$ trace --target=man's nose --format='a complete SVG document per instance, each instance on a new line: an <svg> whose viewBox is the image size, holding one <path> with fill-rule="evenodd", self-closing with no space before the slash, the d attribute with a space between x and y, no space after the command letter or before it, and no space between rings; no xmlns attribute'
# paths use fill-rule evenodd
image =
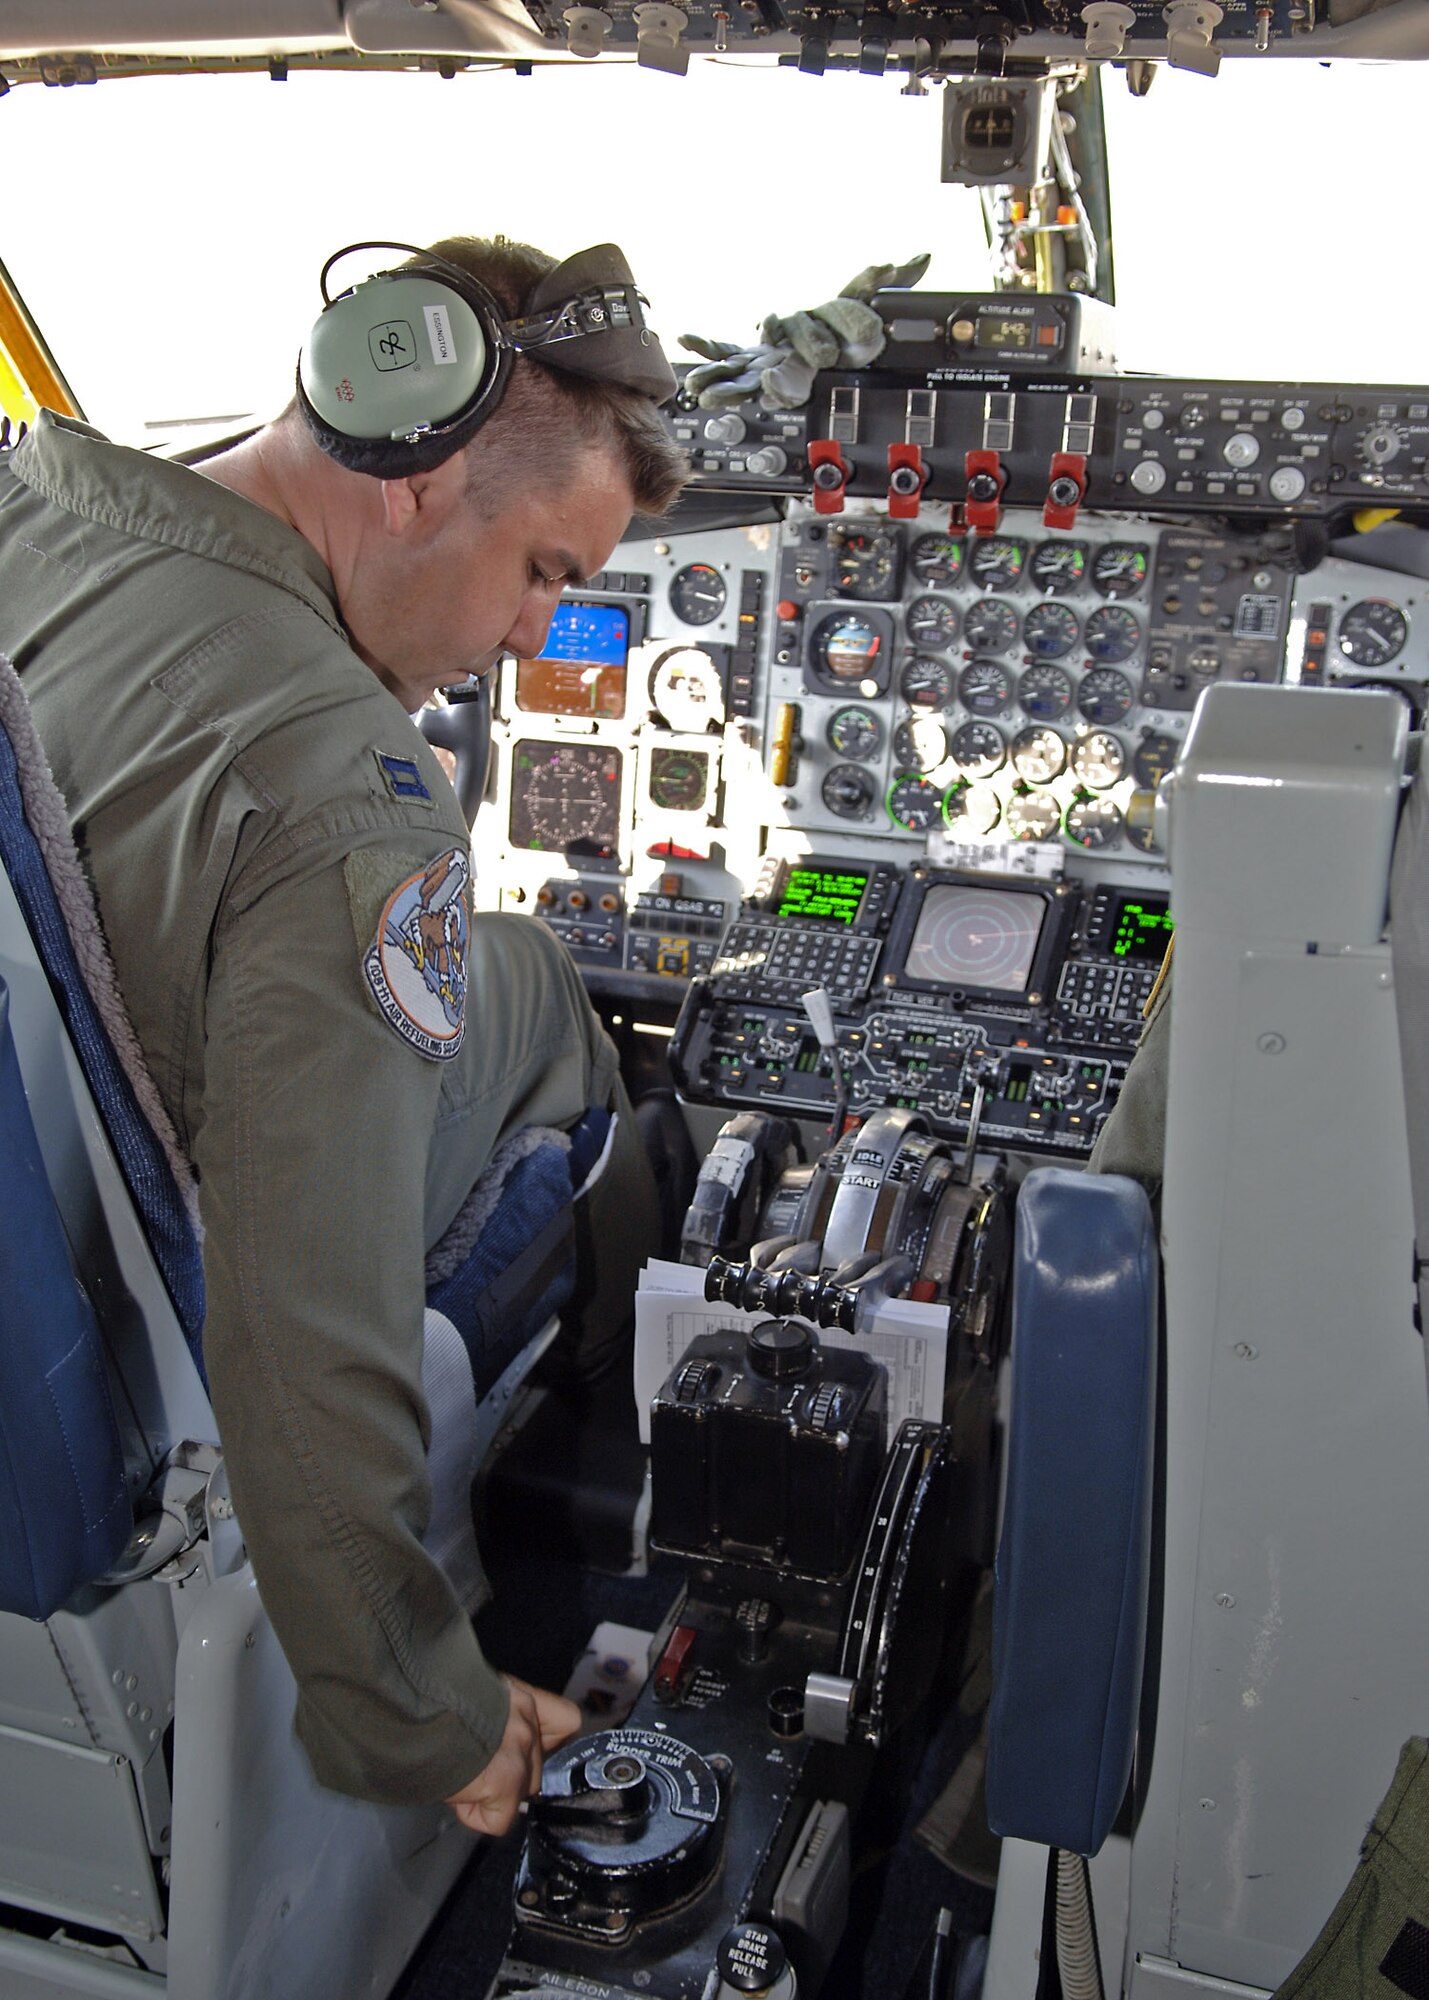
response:
<svg viewBox="0 0 1429 2000"><path fill-rule="evenodd" d="M545 643L559 598L551 598L544 593L538 598L533 592L524 598L515 619L509 628L504 642L507 649L520 658L532 658L538 655Z"/></svg>

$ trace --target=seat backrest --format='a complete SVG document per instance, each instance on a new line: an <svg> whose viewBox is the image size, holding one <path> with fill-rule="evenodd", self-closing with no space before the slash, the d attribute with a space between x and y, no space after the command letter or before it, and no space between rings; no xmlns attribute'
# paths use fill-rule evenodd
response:
<svg viewBox="0 0 1429 2000"><path fill-rule="evenodd" d="M191 1181L125 1015L89 888L19 683L8 663L0 666L0 1187L0 1611L46 1619L81 1586L113 1567L130 1536L135 1500L178 1438L213 1435L201 1377L202 1273Z"/></svg>
<svg viewBox="0 0 1429 2000"><path fill-rule="evenodd" d="M1145 1649L1149 1584L1159 1262L1145 1190L1127 1178L1049 1167L1029 1173L1019 1195L1013 1277L1012 1373L1004 1518L995 1568L993 1671L986 1784L989 1825L993 1832L1089 1856L1100 1850L1121 1804L1131 1774Z"/></svg>
<svg viewBox="0 0 1429 2000"><path fill-rule="evenodd" d="M47 1619L79 1586L115 1563L128 1540L132 1518L124 1479L122 1447L111 1400L102 1345L92 1309L76 1280L31 1120L9 1023L9 989L0 978L0 1288L0 1611Z"/></svg>
<svg viewBox="0 0 1429 2000"><path fill-rule="evenodd" d="M0 860L24 920L192 1353L199 1366L204 1294L195 1186L125 1011L92 894L72 839L65 802L53 780L18 677L9 663L0 659Z"/></svg>

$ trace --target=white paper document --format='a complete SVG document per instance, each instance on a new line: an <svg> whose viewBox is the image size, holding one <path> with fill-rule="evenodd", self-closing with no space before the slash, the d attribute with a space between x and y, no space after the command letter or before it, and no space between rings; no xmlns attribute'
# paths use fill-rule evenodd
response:
<svg viewBox="0 0 1429 2000"><path fill-rule="evenodd" d="M691 1341L697 1336L732 1327L751 1328L769 1314L747 1312L704 1299L704 1270L654 1259L644 1267L636 1297L634 1384L643 1442L650 1443L650 1403ZM816 1329L820 1342L865 1353L885 1367L889 1379L886 1442L907 1417L941 1422L947 1343L948 1307L897 1299L886 1302L875 1315L869 1332L855 1335L836 1329Z"/></svg>

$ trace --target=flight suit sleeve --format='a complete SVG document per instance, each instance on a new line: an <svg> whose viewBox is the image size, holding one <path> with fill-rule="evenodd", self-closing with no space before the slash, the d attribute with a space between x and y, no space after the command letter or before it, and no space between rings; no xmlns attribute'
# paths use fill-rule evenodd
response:
<svg viewBox="0 0 1429 2000"><path fill-rule="evenodd" d="M430 1504L425 1458L429 1419L421 1387L425 1174L444 1065L411 1047L366 997L341 853L330 846L297 859L253 895L234 889L215 939L207 1000L204 1122L196 1140L208 1299L204 1347L236 1508L264 1604L298 1682L297 1728L320 1782L346 1793L391 1803L436 1801L460 1789L490 1761L506 1724L508 1690L486 1662L443 1572L421 1546ZM398 882L405 864L420 873L443 843L439 829L382 835Z"/></svg>

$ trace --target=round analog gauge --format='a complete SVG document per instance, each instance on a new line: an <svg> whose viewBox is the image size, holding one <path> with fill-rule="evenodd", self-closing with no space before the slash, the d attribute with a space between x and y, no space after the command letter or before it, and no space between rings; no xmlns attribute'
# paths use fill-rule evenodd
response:
<svg viewBox="0 0 1429 2000"><path fill-rule="evenodd" d="M966 545L962 539L938 534L925 534L918 537L911 546L909 558L913 574L923 583L941 587L955 583L962 570Z"/></svg>
<svg viewBox="0 0 1429 2000"><path fill-rule="evenodd" d="M1026 545L1012 539L1003 537L979 538L973 545L968 564L970 577L983 589L1007 588L1015 584L1021 576L1026 558Z"/></svg>
<svg viewBox="0 0 1429 2000"><path fill-rule="evenodd" d="M1138 592L1146 579L1148 551L1145 546L1124 542L1109 542L1097 550L1092 561L1092 580L1100 593L1109 597L1124 597Z"/></svg>
<svg viewBox="0 0 1429 2000"><path fill-rule="evenodd" d="M1080 630L1077 618L1067 606L1053 602L1044 602L1030 610L1023 621L1023 642L1028 652L1039 659L1055 659L1065 657L1076 644Z"/></svg>
<svg viewBox="0 0 1429 2000"><path fill-rule="evenodd" d="M811 648L813 661L833 680L839 682L857 682L878 676L883 638L870 619L851 612L832 615L821 621L812 635Z"/></svg>
<svg viewBox="0 0 1429 2000"><path fill-rule="evenodd" d="M921 774L903 772L895 775L886 797L886 809L895 824L910 832L925 832L938 825L941 814L941 791Z"/></svg>
<svg viewBox="0 0 1429 2000"><path fill-rule="evenodd" d="M953 759L969 779L984 779L990 777L1004 765L1007 750L1001 733L992 723L976 721L963 724L955 733L950 746Z"/></svg>
<svg viewBox="0 0 1429 2000"><path fill-rule="evenodd" d="M899 765L913 771L927 773L937 769L948 757L948 738L942 723L927 715L908 719L898 725L893 735L893 755Z"/></svg>
<svg viewBox="0 0 1429 2000"><path fill-rule="evenodd" d="M1026 669L1021 678L1018 691L1020 704L1026 714L1035 720L1055 719L1065 714L1071 706L1074 698L1073 684L1068 674L1056 666L1038 664Z"/></svg>
<svg viewBox="0 0 1429 2000"><path fill-rule="evenodd" d="M940 709L952 702L954 691L954 672L946 662L925 656L914 656L905 663L900 674L899 689L904 701L913 709Z"/></svg>
<svg viewBox="0 0 1429 2000"><path fill-rule="evenodd" d="M1010 675L996 660L975 659L964 668L959 678L959 695L964 706L974 715L988 717L1003 713L1011 700L1013 691Z"/></svg>
<svg viewBox="0 0 1429 2000"><path fill-rule="evenodd" d="M727 603L727 586L718 570L706 563L693 563L679 570L669 584L669 600L672 611L686 625L703 626L717 619Z"/></svg>
<svg viewBox="0 0 1429 2000"><path fill-rule="evenodd" d="M1015 793L1008 799L1005 809L1005 819L1008 832L1015 840L1040 841L1054 838L1061 829L1061 811L1055 799L1049 793L1033 791L1026 793Z"/></svg>
<svg viewBox="0 0 1429 2000"><path fill-rule="evenodd" d="M1041 544L1033 551L1029 566L1029 577L1038 588L1051 595L1067 595L1079 588L1086 574L1088 552L1086 543L1074 541L1049 541Z"/></svg>
<svg viewBox="0 0 1429 2000"><path fill-rule="evenodd" d="M1096 668L1088 672L1083 679L1078 693L1077 706L1083 717L1094 724L1107 724L1122 720L1134 704L1135 694L1132 684L1124 675L1111 668Z"/></svg>
<svg viewBox="0 0 1429 2000"><path fill-rule="evenodd" d="M1340 653L1356 665L1375 668L1384 667L1400 653L1408 638L1408 622L1400 608L1388 600L1371 599L1361 601L1350 607L1341 620L1337 642Z"/></svg>
<svg viewBox="0 0 1429 2000"><path fill-rule="evenodd" d="M942 802L943 819L954 833L982 837L992 833L1001 817L1001 804L995 791L989 785L958 783L949 788Z"/></svg>
<svg viewBox="0 0 1429 2000"><path fill-rule="evenodd" d="M1073 687L1070 674L1065 674L1060 666L1029 666L1017 686L1017 700L1023 704L1023 714L1029 714L1034 722L1055 722L1058 716L1065 716L1073 703Z"/></svg>
<svg viewBox="0 0 1429 2000"><path fill-rule="evenodd" d="M1089 654L1098 662L1113 663L1129 659L1140 644L1140 628L1133 614L1121 606L1107 606L1095 611L1087 621L1084 631L1084 643Z"/></svg>
<svg viewBox="0 0 1429 2000"><path fill-rule="evenodd" d="M1019 778L1029 785L1048 785L1061 775L1066 766L1066 746L1064 740L1054 729L1033 727L1022 731L1014 738L1011 751L1013 766Z"/></svg>
<svg viewBox="0 0 1429 2000"><path fill-rule="evenodd" d="M873 778L867 770L853 764L842 764L832 768L823 778L821 794L825 807L837 817L854 820L865 819L869 816L876 794Z"/></svg>
<svg viewBox="0 0 1429 2000"><path fill-rule="evenodd" d="M711 725L723 725L725 718L725 693L718 667L707 652L691 646L679 646L661 655L652 668L649 683L650 703L672 728L683 733L702 734Z"/></svg>
<svg viewBox="0 0 1429 2000"><path fill-rule="evenodd" d="M1086 786L1095 790L1106 790L1118 783L1125 771L1125 754L1116 736L1102 730L1094 730L1073 745L1070 761L1073 774Z"/></svg>
<svg viewBox="0 0 1429 2000"><path fill-rule="evenodd" d="M622 761L620 750L590 743L525 740L516 744L512 759L509 835L512 846L590 854L613 852L618 844Z"/></svg>
<svg viewBox="0 0 1429 2000"><path fill-rule="evenodd" d="M1177 739L1165 734L1149 733L1142 738L1133 755L1132 770L1137 785L1147 790L1155 790L1163 777L1172 770L1181 746Z"/></svg>
<svg viewBox="0 0 1429 2000"><path fill-rule="evenodd" d="M837 709L828 722L826 734L830 747L842 757L858 760L870 759L876 755L881 745L882 727L878 717L870 710L855 705Z"/></svg>
<svg viewBox="0 0 1429 2000"><path fill-rule="evenodd" d="M1118 808L1106 797L1090 797L1076 799L1068 809L1065 822L1065 831L1069 839L1088 849L1106 848L1119 843L1122 829L1122 816Z"/></svg>
<svg viewBox="0 0 1429 2000"><path fill-rule="evenodd" d="M705 753L663 746L652 749L648 783L649 798L656 807L667 810L694 811L704 806L708 790L709 756Z"/></svg>
<svg viewBox="0 0 1429 2000"><path fill-rule="evenodd" d="M923 596L909 604L905 613L905 628L911 640L919 646L937 651L946 650L957 638L958 620L956 608L946 600L933 596Z"/></svg>
<svg viewBox="0 0 1429 2000"><path fill-rule="evenodd" d="M887 599L897 595L899 545L897 528L885 523L848 523L837 523L828 531L833 573L832 589L838 594L866 600Z"/></svg>
<svg viewBox="0 0 1429 2000"><path fill-rule="evenodd" d="M964 619L964 639L972 652L1001 654L1013 645L1018 635L1018 620L1016 610L1003 600L992 598L969 606Z"/></svg>

